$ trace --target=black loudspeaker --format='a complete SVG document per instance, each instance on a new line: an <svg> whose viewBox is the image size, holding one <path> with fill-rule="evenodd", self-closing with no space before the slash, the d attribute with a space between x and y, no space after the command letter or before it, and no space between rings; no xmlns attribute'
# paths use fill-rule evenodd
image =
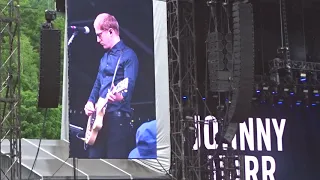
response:
<svg viewBox="0 0 320 180"><path fill-rule="evenodd" d="M232 7L233 23L233 79L232 84L233 90L233 94L231 102L229 109L228 116L229 120L223 133L223 137L227 142L231 143L234 137L238 130L239 124L245 121L249 117L251 110L251 101L253 93L254 75L254 31L253 16L253 12L251 4L238 2L234 2Z"/></svg>
<svg viewBox="0 0 320 180"><path fill-rule="evenodd" d="M230 107L228 116L231 123L239 123L243 122L247 119L250 114L251 110L251 102L253 93L254 75L254 33L253 12L251 4L247 3L235 2L232 9L233 21L233 60L234 64L233 71L233 94Z"/></svg>
<svg viewBox="0 0 320 180"><path fill-rule="evenodd" d="M57 108L59 103L60 97L60 87L61 87L60 83L61 61L60 55L61 51L61 30L46 29L41 30L40 45L40 72L39 81L40 79L39 85L38 108Z"/></svg>
<svg viewBox="0 0 320 180"><path fill-rule="evenodd" d="M59 12L63 12L64 14L65 10L65 0L56 0L56 11Z"/></svg>

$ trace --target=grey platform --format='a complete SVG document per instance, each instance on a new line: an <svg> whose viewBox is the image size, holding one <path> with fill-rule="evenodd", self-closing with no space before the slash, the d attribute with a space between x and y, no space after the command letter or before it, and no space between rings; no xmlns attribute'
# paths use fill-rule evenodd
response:
<svg viewBox="0 0 320 180"><path fill-rule="evenodd" d="M134 160L98 159L77 159L76 179L142 179L171 179L166 174L152 169ZM30 179L44 179L59 180L74 179L74 170L72 160L69 156L69 143L62 140L42 140L38 158ZM34 160L37 151L39 140L37 139L21 139L22 157L22 175L23 179L28 179ZM4 154L9 153L9 141L3 140L1 148L1 153ZM8 167L9 163L9 158L2 158L2 163L1 167L5 172L5 164L4 160L7 160ZM3 172L0 178L4 178Z"/></svg>

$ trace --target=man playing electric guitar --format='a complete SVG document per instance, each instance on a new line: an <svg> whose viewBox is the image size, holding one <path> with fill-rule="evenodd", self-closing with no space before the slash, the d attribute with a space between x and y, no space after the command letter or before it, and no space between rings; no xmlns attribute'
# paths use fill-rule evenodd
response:
<svg viewBox="0 0 320 180"><path fill-rule="evenodd" d="M126 46L120 38L119 29L119 25L115 17L106 13L102 13L97 16L94 22L94 27L97 38L97 41L106 51L104 55L101 59L97 77L87 103L84 108L86 115L90 116L98 109L102 109L106 107L103 121L103 125L99 132L94 144L88 147L89 158L127 159L129 154L133 147L130 147L130 143L128 141L132 135L130 132L131 108L130 103L136 80L139 65L137 57L134 51L130 48ZM128 87L126 92L122 93L112 93L112 88L125 78L128 78ZM98 103L98 98L106 98L108 101L107 106L103 103Z"/></svg>

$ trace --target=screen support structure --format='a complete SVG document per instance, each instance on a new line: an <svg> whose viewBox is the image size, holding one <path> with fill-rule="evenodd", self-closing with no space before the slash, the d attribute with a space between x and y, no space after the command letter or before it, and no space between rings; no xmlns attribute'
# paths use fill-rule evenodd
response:
<svg viewBox="0 0 320 180"><path fill-rule="evenodd" d="M172 149L170 173L173 175L174 179L185 180L201 179L201 169L200 152L200 148L195 151L191 149L195 141L191 137L199 133L192 132L190 137L186 132L195 127L195 123L193 118L186 118L186 116L191 116L198 115L197 69L196 62L197 62L195 42L196 42L195 31L195 18L194 14L195 4L194 0L187 1L175 0L168 0L167 3L168 29L169 73L170 102L171 140L171 145Z"/></svg>
<svg viewBox="0 0 320 180"><path fill-rule="evenodd" d="M0 169L1 167L0 178L2 179L6 178L14 180L15 179L21 179L21 129L19 117L20 101L20 23L19 0L8 0L0 10L0 83L0 136L1 134L0 149L1 153L0 158ZM9 142L9 152L4 154L2 149L4 142Z"/></svg>

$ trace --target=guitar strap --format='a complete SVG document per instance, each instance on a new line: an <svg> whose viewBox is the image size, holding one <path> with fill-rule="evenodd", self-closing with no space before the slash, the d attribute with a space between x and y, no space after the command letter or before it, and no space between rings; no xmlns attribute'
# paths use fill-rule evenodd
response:
<svg viewBox="0 0 320 180"><path fill-rule="evenodd" d="M114 82L115 78L118 68L120 62L123 52L123 50L121 50L121 53L117 62L117 63L114 73L113 78L111 84L112 85L114 85Z"/></svg>

